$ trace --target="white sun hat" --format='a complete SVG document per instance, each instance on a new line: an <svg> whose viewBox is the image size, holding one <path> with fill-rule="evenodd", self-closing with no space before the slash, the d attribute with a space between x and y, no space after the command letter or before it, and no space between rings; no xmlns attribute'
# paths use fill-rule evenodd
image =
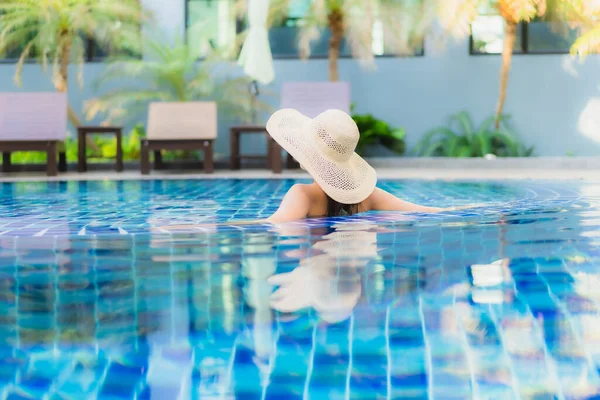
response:
<svg viewBox="0 0 600 400"><path fill-rule="evenodd" d="M374 191L377 179L375 170L355 152L359 137L359 130L353 119L343 111L337 110L328 110L312 119L293 109L283 109L274 113L267 123L266 127L269 133L278 144L296 159L311 175L327 195L337 202L344 204L356 204L365 200Z"/></svg>

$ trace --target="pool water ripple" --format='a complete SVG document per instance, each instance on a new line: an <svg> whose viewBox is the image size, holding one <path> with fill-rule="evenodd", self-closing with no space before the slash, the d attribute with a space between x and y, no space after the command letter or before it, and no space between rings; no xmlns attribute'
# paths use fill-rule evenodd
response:
<svg viewBox="0 0 600 400"><path fill-rule="evenodd" d="M30 183L0 185L0 399L247 399L426 398L437 399L590 399L600 392L600 184L557 184L545 182L491 183L383 181L380 186L410 201L442 206L487 202L487 207L436 214L369 213L346 218L316 219L284 225L214 226L213 222L264 217L274 210L292 181L181 181ZM186 231L166 232L159 227L185 223L210 224Z"/></svg>

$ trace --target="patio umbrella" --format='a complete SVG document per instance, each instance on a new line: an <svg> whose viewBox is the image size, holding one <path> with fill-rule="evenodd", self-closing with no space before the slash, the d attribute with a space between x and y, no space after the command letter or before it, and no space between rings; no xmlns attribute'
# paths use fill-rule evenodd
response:
<svg viewBox="0 0 600 400"><path fill-rule="evenodd" d="M261 84L267 84L274 80L274 74L272 58L268 36L267 21L270 0L249 0L248 7L249 30L241 51L238 63L242 65L246 74Z"/></svg>

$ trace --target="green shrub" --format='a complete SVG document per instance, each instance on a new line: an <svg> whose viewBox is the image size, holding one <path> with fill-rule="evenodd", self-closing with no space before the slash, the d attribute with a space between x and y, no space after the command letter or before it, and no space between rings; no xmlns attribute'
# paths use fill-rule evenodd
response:
<svg viewBox="0 0 600 400"><path fill-rule="evenodd" d="M521 143L509 125L509 116L502 116L500 129L494 129L494 117L488 118L475 130L471 118L467 112L463 111L452 116L448 126L436 128L426 133L417 145L415 151L419 156L434 157L482 157L491 154L501 157L530 157L533 153L534 147L527 147Z"/></svg>
<svg viewBox="0 0 600 400"><path fill-rule="evenodd" d="M109 162L116 157L116 139L114 136L94 135L93 139L101 151L95 152L88 146L86 149L86 154L89 162L95 163L100 162ZM145 136L145 129L143 124L137 124L122 140L122 148L124 161L132 161L140 159L140 139ZM15 152L11 154L11 162L17 164L35 164L46 163L46 152ZM72 163L77 162L78 156L78 145L77 140L71 137L67 137L62 149L66 152L67 162Z"/></svg>
<svg viewBox="0 0 600 400"><path fill-rule="evenodd" d="M405 130L401 128L393 129L385 122L376 118L371 114L353 115L352 117L356 123L360 132L360 136L356 151L359 155L363 155L366 148L379 144L391 150L399 155L403 155L406 149L405 142Z"/></svg>

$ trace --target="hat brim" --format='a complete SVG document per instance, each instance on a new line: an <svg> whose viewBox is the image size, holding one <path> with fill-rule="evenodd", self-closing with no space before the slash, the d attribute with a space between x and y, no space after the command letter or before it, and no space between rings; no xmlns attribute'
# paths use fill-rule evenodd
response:
<svg viewBox="0 0 600 400"><path fill-rule="evenodd" d="M320 152L316 147L309 129L312 119L293 109L283 109L274 113L269 120L266 127L268 132L279 145L296 159L315 180L326 194L334 200L343 204L358 204L368 198L374 191L377 181L376 171L361 157L355 153L347 160L341 162L330 158ZM343 185L335 185L331 183L343 182Z"/></svg>

